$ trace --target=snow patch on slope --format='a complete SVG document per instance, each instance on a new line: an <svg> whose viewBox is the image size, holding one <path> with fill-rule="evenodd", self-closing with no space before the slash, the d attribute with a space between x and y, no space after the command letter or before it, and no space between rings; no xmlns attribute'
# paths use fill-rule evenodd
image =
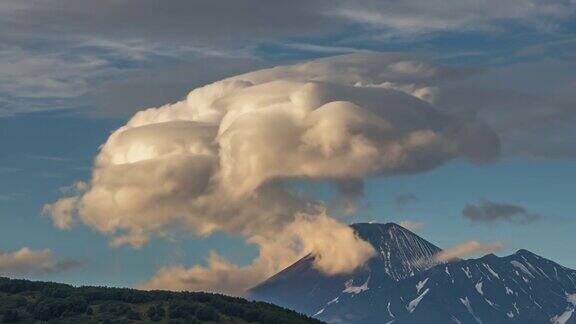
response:
<svg viewBox="0 0 576 324"><path fill-rule="evenodd" d="M414 311L420 302L428 292L430 288L426 288L423 292L423 293L418 296L418 297L411 301L407 307L407 310L411 313Z"/></svg>
<svg viewBox="0 0 576 324"><path fill-rule="evenodd" d="M422 281L419 281L417 285L416 284L417 292L418 293L420 293L421 290L426 284L429 279L430 278L427 278Z"/></svg>
<svg viewBox="0 0 576 324"><path fill-rule="evenodd" d="M465 306L468 311L474 318L478 323L482 324L482 321L475 315L468 297L464 297L466 298L460 298L460 300L464 306Z"/></svg>
<svg viewBox="0 0 576 324"><path fill-rule="evenodd" d="M395 317L393 313L392 313L390 309L391 304L389 301L387 305L387 310L390 316L393 318Z"/></svg>
<svg viewBox="0 0 576 324"><path fill-rule="evenodd" d="M378 258L383 262L383 269L395 282L411 276L420 271L426 270L435 265L433 261L433 256L439 252L439 248L400 226L394 224L378 227L369 232L365 229L362 234L363 226L360 224L355 226L359 232L361 237L369 242L375 247L378 252Z"/></svg>
<svg viewBox="0 0 576 324"><path fill-rule="evenodd" d="M500 279L499 275L487 264L483 263L483 265L492 275L498 279Z"/></svg>
<svg viewBox="0 0 576 324"><path fill-rule="evenodd" d="M345 289L341 292L353 294L358 294L363 292L369 290L368 283L370 279L370 277L368 277L365 283L360 286L353 286L353 279L351 279L345 282Z"/></svg>
<svg viewBox="0 0 576 324"><path fill-rule="evenodd" d="M549 321L554 324L564 324L573 317L572 316L575 310L576 306L576 293L574 294L567 294L566 292L566 297L567 301L571 304L562 314L555 316Z"/></svg>
<svg viewBox="0 0 576 324"><path fill-rule="evenodd" d="M464 268L461 268L462 270L469 279L472 279L472 276L468 267Z"/></svg>
<svg viewBox="0 0 576 324"><path fill-rule="evenodd" d="M532 277L534 277L534 275L521 263L517 261L513 260L509 262L515 267L519 269L528 275Z"/></svg>
<svg viewBox="0 0 576 324"><path fill-rule="evenodd" d="M478 282L475 286L476 289L479 294L482 295L484 294L482 288L483 284L481 280L480 282Z"/></svg>

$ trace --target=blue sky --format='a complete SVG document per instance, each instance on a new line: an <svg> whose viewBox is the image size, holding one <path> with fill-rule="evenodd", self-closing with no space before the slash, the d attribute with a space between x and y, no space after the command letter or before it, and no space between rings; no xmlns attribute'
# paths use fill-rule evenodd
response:
<svg viewBox="0 0 576 324"><path fill-rule="evenodd" d="M576 146L576 26L574 1L482 1L479 6L456 6L451 13L429 8L425 1L407 1L397 8L394 3L365 1L375 15L367 15L363 7L343 0L341 7L321 13L324 1L296 1L279 10L255 1L239 1L236 9L226 9L229 4L219 1L203 9L176 1L157 14L149 2L125 1L116 18L105 15L111 8L92 3L87 9L64 0L47 1L70 9L54 11L43 5L8 1L0 5L0 104L0 252L8 254L27 246L34 250L51 249L50 266L63 260L76 260L80 264L61 271L32 268L9 275L82 284L133 286L150 278L163 266L204 264L211 249L237 264L245 265L258 255L257 247L232 234L217 233L206 238L180 233L168 239L155 238L139 249L110 246L108 237L80 223L68 230L56 229L48 216L41 214L43 206L62 197L62 188L78 180L89 181L93 161L101 144L137 110L179 100L195 87L229 76L260 68L358 51L400 52L457 69L468 76L461 82L442 85L446 91L436 104L439 108L481 118L497 132L502 142L501 156L490 164L475 165L459 158L425 173L372 178L367 180L357 213L345 221L410 222L421 223L416 233L444 248L469 240L504 243L503 255L523 247L568 267L576 268L575 238ZM465 205L479 205L485 201L521 208L525 214L538 216L526 223L510 221L474 222L462 216ZM320 184L305 189L322 199L330 200L331 190ZM184 22L178 12L183 4L197 22ZM154 22L126 27L122 19L150 19ZM400 196L411 197L403 206L397 202ZM432 3L447 5L452 1L438 0ZM251 19L256 7L261 17ZM524 7L531 3L534 11Z"/></svg>

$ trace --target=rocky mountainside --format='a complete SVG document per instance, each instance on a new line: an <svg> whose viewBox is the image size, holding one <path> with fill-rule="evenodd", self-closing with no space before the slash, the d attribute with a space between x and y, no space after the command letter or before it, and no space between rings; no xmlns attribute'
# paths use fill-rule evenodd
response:
<svg viewBox="0 0 576 324"><path fill-rule="evenodd" d="M386 224L377 224L359 223L352 226L362 238L372 244L377 251L377 255L368 262L367 266L348 275L326 276L322 274L313 267L313 257L309 255L303 258L292 265L251 290L251 295L257 299L261 299L309 314L313 315L325 305L327 301L334 299L339 293L358 293L363 291L369 281L385 287L410 276L429 267L428 261L441 249L400 226L392 223Z"/></svg>
<svg viewBox="0 0 576 324"><path fill-rule="evenodd" d="M521 250L509 256L499 257L491 254L478 259L462 260L441 264L432 263L433 257L441 249L398 225L390 224L358 224L352 225L361 237L372 244L378 253L365 267L351 274L331 277L321 274L312 267L313 260L311 256L307 256L251 290L252 298L268 301L297 310L332 323L576 323L575 309L576 305L576 272L525 250Z"/></svg>

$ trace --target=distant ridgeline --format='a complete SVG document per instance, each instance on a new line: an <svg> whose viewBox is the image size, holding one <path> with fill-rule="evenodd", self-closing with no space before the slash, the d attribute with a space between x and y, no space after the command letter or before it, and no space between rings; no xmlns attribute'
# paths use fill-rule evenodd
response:
<svg viewBox="0 0 576 324"><path fill-rule="evenodd" d="M322 323L322 322L283 308L263 302L252 302L244 299L209 293L193 292L141 291L132 289L97 287L75 287L63 284L10 279L0 277L0 323L35 323L40 321L55 323L122 323L145 322L181 323Z"/></svg>

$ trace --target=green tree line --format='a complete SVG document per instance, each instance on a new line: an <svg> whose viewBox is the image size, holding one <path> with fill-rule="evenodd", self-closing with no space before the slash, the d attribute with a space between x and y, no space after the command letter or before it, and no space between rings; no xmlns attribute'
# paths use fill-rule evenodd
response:
<svg viewBox="0 0 576 324"><path fill-rule="evenodd" d="M251 301L241 298L212 293L196 292L144 291L124 288L94 287L90 286L76 287L64 284L12 279L0 277L0 318L3 323L36 323L40 322L53 323L141 323L149 322L168 323L247 323L288 324L321 323L321 322L301 314L267 303Z"/></svg>

